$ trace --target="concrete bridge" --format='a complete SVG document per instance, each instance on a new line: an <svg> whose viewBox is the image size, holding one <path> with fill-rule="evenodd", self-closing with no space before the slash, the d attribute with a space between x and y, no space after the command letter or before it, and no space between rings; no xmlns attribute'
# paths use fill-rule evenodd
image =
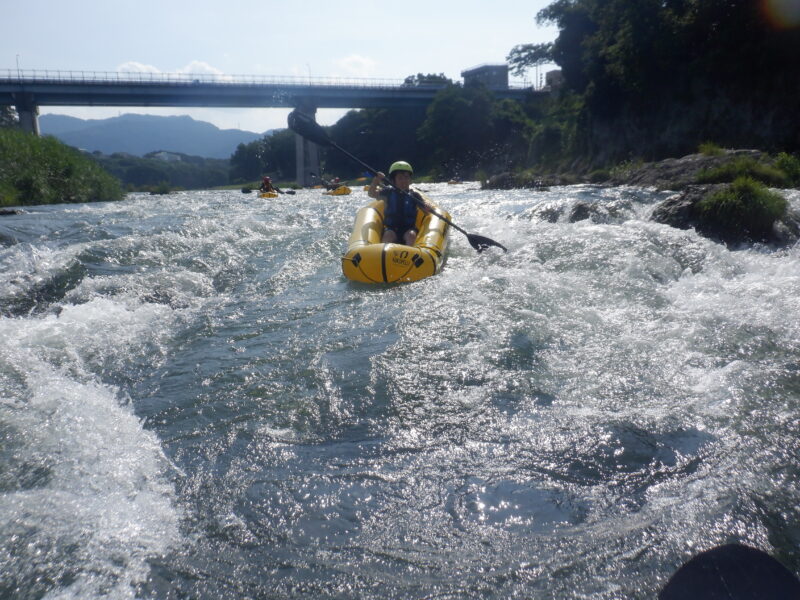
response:
<svg viewBox="0 0 800 600"><path fill-rule="evenodd" d="M296 108L314 117L318 108L424 107L431 103L444 84L405 85L403 80L276 77L241 75L227 76L223 75L101 72L87 71L0 70L0 105L14 105L23 128L38 135L38 107L44 106L213 107L277 107ZM298 136L296 141L298 184L307 185L311 182L310 172L320 172L316 145ZM536 91L529 87L511 87L507 86L490 87L497 97L523 100L533 94L548 94L545 90Z"/></svg>

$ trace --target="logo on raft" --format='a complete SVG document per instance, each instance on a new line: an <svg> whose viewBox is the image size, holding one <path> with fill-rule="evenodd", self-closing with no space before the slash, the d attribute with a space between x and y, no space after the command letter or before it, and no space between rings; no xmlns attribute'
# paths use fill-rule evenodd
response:
<svg viewBox="0 0 800 600"><path fill-rule="evenodd" d="M409 251L405 250L393 250L392 252L391 261L396 264L404 266L408 266L412 263L418 268L424 263L424 259L420 255L416 253L409 260Z"/></svg>

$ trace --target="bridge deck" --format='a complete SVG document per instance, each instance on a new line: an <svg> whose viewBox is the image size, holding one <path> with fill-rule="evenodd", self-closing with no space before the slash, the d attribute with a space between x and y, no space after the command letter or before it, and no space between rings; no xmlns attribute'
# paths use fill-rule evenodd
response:
<svg viewBox="0 0 800 600"><path fill-rule="evenodd" d="M170 106L215 107L283 107L312 106L316 108L354 108L427 106L444 84L405 85L402 80L239 76L67 71L8 71L0 72L0 105L73 106ZM521 100L535 91L528 87L492 89L497 96Z"/></svg>

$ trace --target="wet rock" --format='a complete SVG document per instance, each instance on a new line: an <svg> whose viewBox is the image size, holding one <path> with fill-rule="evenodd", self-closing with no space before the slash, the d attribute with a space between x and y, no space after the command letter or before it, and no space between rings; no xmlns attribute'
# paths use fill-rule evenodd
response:
<svg viewBox="0 0 800 600"><path fill-rule="evenodd" d="M778 247L790 247L797 243L800 238L800 212L790 207L784 217L778 220L773 224L771 242Z"/></svg>
<svg viewBox="0 0 800 600"><path fill-rule="evenodd" d="M593 223L600 224L621 223L628 219L628 214L633 210L632 203L628 200L622 201L598 202L591 202L579 201L574 204L571 209L568 216L568 222L573 223L584 220L589 220Z"/></svg>
<svg viewBox="0 0 800 600"><path fill-rule="evenodd" d="M704 220L695 207L702 200L730 186L726 184L709 184L707 185L690 185L682 192L668 198L656 207L651 215L651 220L682 229L694 228L699 234L732 247L758 242L765 243L776 248L792 246L800 240L800 213L791 207L773 224L770 233L756 240L743 228L736 229L722 226L721 224Z"/></svg>
<svg viewBox="0 0 800 600"><path fill-rule="evenodd" d="M494 189L505 190L512 189L516 187L514 176L511 172L505 172L492 176L482 187L485 189Z"/></svg>
<svg viewBox="0 0 800 600"><path fill-rule="evenodd" d="M497 189L501 190L514 189L531 189L543 191L554 185L567 185L577 182L573 181L567 181L559 176L553 175L546 177L537 177L520 178L523 176L517 176L510 172L504 172L492 176L486 181L482 183L482 189Z"/></svg>
<svg viewBox="0 0 800 600"><path fill-rule="evenodd" d="M651 220L682 229L696 228L699 224L699 219L694 210L695 205L706 197L728 186L724 184L711 184L707 185L690 185L682 193L671 196L656 207L651 215Z"/></svg>
<svg viewBox="0 0 800 600"><path fill-rule="evenodd" d="M698 175L701 171L715 169L732 161L746 157L759 161L765 161L769 158L759 150L740 149L738 150L725 150L722 155L714 156L699 154L693 154L678 158L671 158L656 162L646 163L626 169L617 170L608 183L612 185L630 185L648 187L653 187L663 190L682 190L695 183Z"/></svg>

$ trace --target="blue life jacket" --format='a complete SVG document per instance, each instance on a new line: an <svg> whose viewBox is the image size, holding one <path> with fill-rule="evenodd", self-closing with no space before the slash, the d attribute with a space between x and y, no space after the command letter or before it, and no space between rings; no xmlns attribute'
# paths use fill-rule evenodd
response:
<svg viewBox="0 0 800 600"><path fill-rule="evenodd" d="M383 195L385 200L384 223L384 227L402 233L410 229L415 228L417 212L417 204L410 194L404 194L392 188L386 188ZM409 192L413 194L416 192Z"/></svg>

